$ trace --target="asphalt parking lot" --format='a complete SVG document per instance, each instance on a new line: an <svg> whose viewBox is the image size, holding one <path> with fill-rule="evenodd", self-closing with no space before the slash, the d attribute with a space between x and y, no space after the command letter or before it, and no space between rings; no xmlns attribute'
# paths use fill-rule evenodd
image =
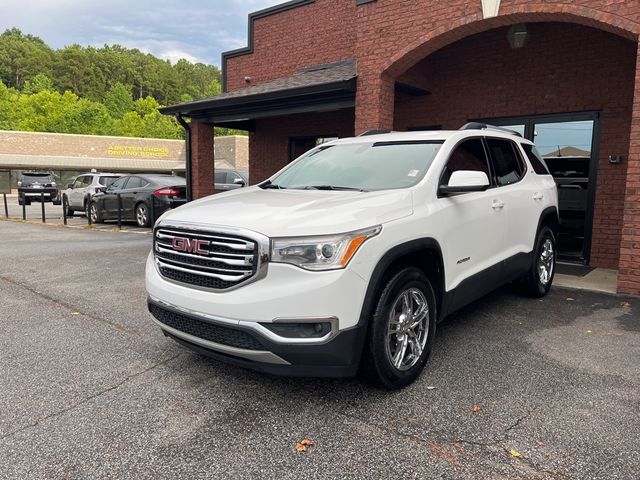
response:
<svg viewBox="0 0 640 480"><path fill-rule="evenodd" d="M338 380L277 378L221 364L188 351L162 336L148 318L143 280L145 257L150 248L151 236L66 228L0 221L0 450L0 478L102 479L107 478L303 478L636 479L640 477L640 300L556 288L542 300L523 299L507 287L463 310L439 326L434 354L426 371L414 385L395 393L376 390L357 379ZM294 445L305 437L316 443L304 453L295 452Z"/></svg>

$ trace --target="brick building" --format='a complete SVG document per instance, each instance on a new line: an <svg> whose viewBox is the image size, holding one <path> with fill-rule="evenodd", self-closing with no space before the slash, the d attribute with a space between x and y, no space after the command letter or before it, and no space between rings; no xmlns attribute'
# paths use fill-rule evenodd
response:
<svg viewBox="0 0 640 480"><path fill-rule="evenodd" d="M213 164L212 124L249 130L251 183L259 182L326 137L352 136L371 129L456 129L469 120L483 120L515 129L536 142L559 180L566 240L561 253L578 262L618 270L618 292L640 294L640 65L638 49L640 30L640 5L637 1L553 0L452 0L444 3L433 0L295 0L249 15L248 47L222 54L224 92L221 96L166 108L164 112L190 118L193 193L197 197L210 193Z"/></svg>

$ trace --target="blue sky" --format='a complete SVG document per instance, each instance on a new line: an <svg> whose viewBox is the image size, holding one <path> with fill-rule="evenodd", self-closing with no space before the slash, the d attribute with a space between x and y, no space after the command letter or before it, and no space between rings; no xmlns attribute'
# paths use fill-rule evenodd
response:
<svg viewBox="0 0 640 480"><path fill-rule="evenodd" d="M220 55L222 51L247 46L247 14L282 2L277 0L145 0L21 0L15 1L3 0L0 18L0 30L16 26L24 32L37 35L55 49L74 43L97 46L117 43L130 48L136 48L173 61L183 58L193 61L200 61L220 66Z"/></svg>

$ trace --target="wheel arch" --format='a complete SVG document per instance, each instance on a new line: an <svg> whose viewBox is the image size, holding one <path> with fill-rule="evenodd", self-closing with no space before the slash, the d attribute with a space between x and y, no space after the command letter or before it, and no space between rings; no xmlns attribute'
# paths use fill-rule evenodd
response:
<svg viewBox="0 0 640 480"><path fill-rule="evenodd" d="M558 210L556 206L551 206L544 209L541 214L538 222L538 226L536 230L536 239L538 234L543 226L548 226L552 230L557 242L557 234L560 223L559 214Z"/></svg>
<svg viewBox="0 0 640 480"><path fill-rule="evenodd" d="M379 293L384 285L384 280L393 272L407 266L414 266L421 269L429 279L435 294L438 313L438 320L442 319L445 284L444 262L440 245L434 238L426 237L406 242L395 246L384 254L375 267L369 281L359 320L359 325L367 325L373 313Z"/></svg>

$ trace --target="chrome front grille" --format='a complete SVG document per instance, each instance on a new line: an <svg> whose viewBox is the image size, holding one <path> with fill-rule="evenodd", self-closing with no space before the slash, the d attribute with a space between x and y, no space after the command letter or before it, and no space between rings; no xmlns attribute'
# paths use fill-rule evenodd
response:
<svg viewBox="0 0 640 480"><path fill-rule="evenodd" d="M204 289L223 290L239 286L257 278L266 258L262 258L268 240L252 232L196 229L170 225L160 225L154 231L154 253L157 269L162 276L172 281Z"/></svg>

